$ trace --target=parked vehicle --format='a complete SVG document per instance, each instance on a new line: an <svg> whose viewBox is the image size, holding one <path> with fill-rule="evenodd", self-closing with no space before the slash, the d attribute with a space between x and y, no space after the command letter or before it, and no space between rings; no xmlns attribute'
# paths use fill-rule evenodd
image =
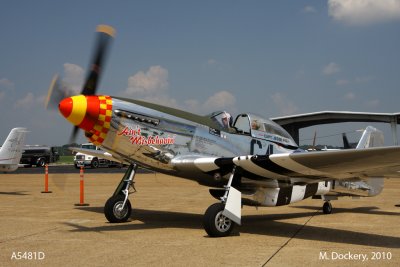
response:
<svg viewBox="0 0 400 267"><path fill-rule="evenodd" d="M21 158L20 163L24 165L24 167L31 167L34 165L38 167L44 167L46 163L47 164L55 162L59 160L59 154L54 147L43 146L37 145L27 145L23 147L24 151Z"/></svg>
<svg viewBox="0 0 400 267"><path fill-rule="evenodd" d="M74 161L75 168L85 167L90 166L91 168L106 167L122 167L122 163L112 161L105 159L100 158L90 155L79 152L75 154ZM100 148L96 146L91 143L81 144L81 148L87 149L100 150L102 150Z"/></svg>

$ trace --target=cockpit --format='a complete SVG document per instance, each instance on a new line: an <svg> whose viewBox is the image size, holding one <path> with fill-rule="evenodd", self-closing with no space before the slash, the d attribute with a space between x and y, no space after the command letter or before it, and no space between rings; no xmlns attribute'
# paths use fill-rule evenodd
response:
<svg viewBox="0 0 400 267"><path fill-rule="evenodd" d="M233 118L232 117L228 112L224 111L219 111L215 112L212 112L214 113L210 114L211 119L219 126L223 129L228 130L232 127L233 122Z"/></svg>
<svg viewBox="0 0 400 267"><path fill-rule="evenodd" d="M297 147L297 145L288 132L279 125L272 121L253 114L241 114L237 116L234 122L232 116L228 112L224 111L218 111L210 114L210 118L222 129L233 133L247 135L258 138L280 143L289 146Z"/></svg>

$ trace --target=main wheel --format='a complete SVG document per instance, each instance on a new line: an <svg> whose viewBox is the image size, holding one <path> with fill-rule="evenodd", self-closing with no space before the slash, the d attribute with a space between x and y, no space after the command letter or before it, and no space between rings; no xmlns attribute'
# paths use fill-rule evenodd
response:
<svg viewBox="0 0 400 267"><path fill-rule="evenodd" d="M104 211L105 216L110 223L117 223L126 222L130 217L132 209L131 208L131 204L128 198L123 209L121 209L124 201L125 197L124 195L117 195L109 198L105 204Z"/></svg>
<svg viewBox="0 0 400 267"><path fill-rule="evenodd" d="M224 203L215 203L208 208L205 213L203 219L203 225L205 230L210 237L224 237L230 235L234 227L234 222L222 214L225 207Z"/></svg>
<svg viewBox="0 0 400 267"><path fill-rule="evenodd" d="M331 214L332 212L332 206L330 202L328 201L324 203L323 206L323 213L326 214Z"/></svg>

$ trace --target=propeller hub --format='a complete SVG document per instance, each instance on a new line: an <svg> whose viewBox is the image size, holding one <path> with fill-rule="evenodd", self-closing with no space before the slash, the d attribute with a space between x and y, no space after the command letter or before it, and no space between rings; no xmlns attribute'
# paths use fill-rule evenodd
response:
<svg viewBox="0 0 400 267"><path fill-rule="evenodd" d="M112 99L108 96L101 96L91 95L87 96L81 95L74 96L63 99L59 104L59 111L70 123L90 133L90 141L97 144L101 144L104 140L110 127L110 123L112 114Z"/></svg>

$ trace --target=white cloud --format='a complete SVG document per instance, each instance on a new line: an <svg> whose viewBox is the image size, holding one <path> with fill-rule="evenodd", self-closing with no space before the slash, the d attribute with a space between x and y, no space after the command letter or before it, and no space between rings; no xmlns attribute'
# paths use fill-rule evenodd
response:
<svg viewBox="0 0 400 267"><path fill-rule="evenodd" d="M128 78L128 88L121 93L126 96L142 100L188 111L194 113L209 113L212 111L226 109L234 109L236 98L232 94L225 90L217 92L203 103L195 99L189 99L180 102L174 98L169 96L168 91L169 87L168 76L168 70L160 66L151 66L146 72L140 71Z"/></svg>
<svg viewBox="0 0 400 267"><path fill-rule="evenodd" d="M332 75L339 72L340 70L340 69L339 65L333 62L330 63L323 68L322 73L325 75Z"/></svg>
<svg viewBox="0 0 400 267"><path fill-rule="evenodd" d="M353 92L349 92L344 95L344 99L348 101L354 100L356 97L356 96Z"/></svg>
<svg viewBox="0 0 400 267"><path fill-rule="evenodd" d="M342 80L337 80L336 83L338 86L344 86L350 84L350 81L345 79L340 79Z"/></svg>
<svg viewBox="0 0 400 267"><path fill-rule="evenodd" d="M14 88L14 83L11 81L5 78L1 78L0 81L0 101L4 99L7 93L7 91L13 90Z"/></svg>
<svg viewBox="0 0 400 267"><path fill-rule="evenodd" d="M15 102L14 107L16 109L30 109L34 107L39 107L44 109L44 101L46 97L47 96L41 95L43 96L35 96L32 92L28 92L23 98L19 99Z"/></svg>
<svg viewBox="0 0 400 267"><path fill-rule="evenodd" d="M139 94L144 96L153 95L161 92L167 90L169 85L168 78L168 70L160 66L151 66L147 72L141 71L132 76L128 77L128 87L125 91L126 95L135 97Z"/></svg>
<svg viewBox="0 0 400 267"><path fill-rule="evenodd" d="M297 113L299 109L298 108L292 101L288 100L286 96L281 94L282 93L276 93L271 96L273 102L276 106L277 107L280 114L281 115L291 115Z"/></svg>
<svg viewBox="0 0 400 267"><path fill-rule="evenodd" d="M376 99L375 99L373 100L372 100L365 102L365 105L369 108L378 108L380 105L380 100Z"/></svg>
<svg viewBox="0 0 400 267"><path fill-rule="evenodd" d="M184 105L188 111L192 112L193 113L197 113L201 112L201 105L198 100L193 99L189 99L184 101Z"/></svg>
<svg viewBox="0 0 400 267"><path fill-rule="evenodd" d="M0 89L5 89L10 90L14 89L14 83L11 81L5 78L1 78L3 79L0 79Z"/></svg>
<svg viewBox="0 0 400 267"><path fill-rule="evenodd" d="M368 25L374 23L384 22L396 19L400 19L400 0L328 0L329 15L335 20L351 25Z"/></svg>
<svg viewBox="0 0 400 267"><path fill-rule="evenodd" d="M308 5L304 7L303 10L304 13L316 13L317 11L315 7Z"/></svg>
<svg viewBox="0 0 400 267"><path fill-rule="evenodd" d="M214 65L218 64L218 61L214 59L208 59L207 64L210 65Z"/></svg>
<svg viewBox="0 0 400 267"><path fill-rule="evenodd" d="M63 65L64 69L64 74L62 79L63 87L68 88L69 91L73 91L69 94L79 94L79 92L81 92L83 86L84 80L84 69L78 65L69 63L66 63Z"/></svg>
<svg viewBox="0 0 400 267"><path fill-rule="evenodd" d="M178 103L177 100L171 97L166 94L160 94L156 95L152 95L141 97L136 97L134 98L140 99L144 101L157 104L174 108L180 108Z"/></svg>
<svg viewBox="0 0 400 267"><path fill-rule="evenodd" d="M234 95L227 91L222 91L215 93L213 96L209 97L203 105L204 109L210 111L229 109L233 109L236 102L236 99Z"/></svg>
<svg viewBox="0 0 400 267"><path fill-rule="evenodd" d="M203 67L210 70L222 71L226 71L232 68L231 67L231 66L227 64L225 64L213 58L209 58L204 64L203 62Z"/></svg>
<svg viewBox="0 0 400 267"><path fill-rule="evenodd" d="M194 113L208 114L214 111L225 110L233 113L236 109L235 105L236 103L236 97L231 93L225 90L218 92L211 96L203 103L199 102L198 100L192 99L185 100L180 108L188 111Z"/></svg>
<svg viewBox="0 0 400 267"><path fill-rule="evenodd" d="M373 78L375 77L369 76L365 76L363 77L356 77L355 80L356 83L367 83L375 79Z"/></svg>

